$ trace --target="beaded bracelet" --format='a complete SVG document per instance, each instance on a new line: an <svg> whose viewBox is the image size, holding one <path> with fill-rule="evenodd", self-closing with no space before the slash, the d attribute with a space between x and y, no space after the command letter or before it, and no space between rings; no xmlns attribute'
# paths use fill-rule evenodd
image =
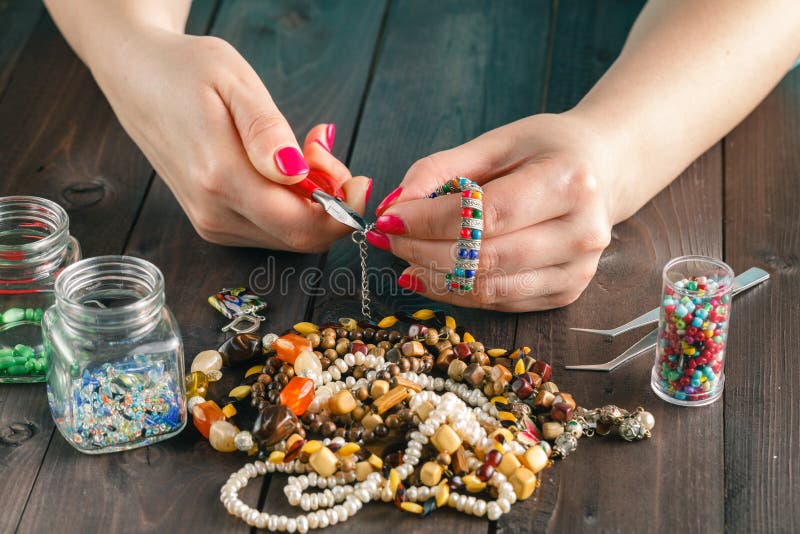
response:
<svg viewBox="0 0 800 534"><path fill-rule="evenodd" d="M483 192L480 186L466 177L457 177L442 185L429 195L429 198L455 193L461 193L461 226L457 244L457 256L453 272L446 276L449 291L469 292L473 289L477 268L483 228Z"/></svg>

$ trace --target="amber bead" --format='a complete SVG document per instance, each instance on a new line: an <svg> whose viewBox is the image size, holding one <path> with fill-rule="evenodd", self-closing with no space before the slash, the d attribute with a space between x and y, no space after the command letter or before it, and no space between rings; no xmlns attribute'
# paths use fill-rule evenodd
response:
<svg viewBox="0 0 800 534"><path fill-rule="evenodd" d="M224 414L216 402L210 400L196 405L192 408L193 424L204 437L208 439L211 425L215 422L227 419Z"/></svg>
<svg viewBox="0 0 800 534"><path fill-rule="evenodd" d="M210 426L208 439L212 447L216 450L222 452L232 452L236 450L235 437L239 431L235 426L228 422L223 420L217 420Z"/></svg>
<svg viewBox="0 0 800 534"><path fill-rule="evenodd" d="M503 456L498 450L492 449L485 455L484 463L496 467L500 464Z"/></svg>
<svg viewBox="0 0 800 534"><path fill-rule="evenodd" d="M261 355L261 339L257 334L246 333L238 334L228 339L220 346L218 350L222 357L223 363L227 366L231 366L246 363Z"/></svg>
<svg viewBox="0 0 800 534"><path fill-rule="evenodd" d="M208 382L209 382L207 376L201 371L194 371L185 377L185 386L187 399L195 396L199 396L205 398L207 392Z"/></svg>
<svg viewBox="0 0 800 534"><path fill-rule="evenodd" d="M481 481L486 482L491 478L495 471L495 466L493 466L488 463L484 462L478 469L476 472L476 475ZM497 452L496 450L492 452Z"/></svg>
<svg viewBox="0 0 800 534"><path fill-rule="evenodd" d="M287 407L297 416L303 415L310 404L313 400L315 395L314 381L312 379L296 376L295 375L287 384L280 393L280 400L281 404Z"/></svg>
<svg viewBox="0 0 800 534"><path fill-rule="evenodd" d="M312 345L310 341L304 337L293 333L289 333L280 337L274 341L272 347L280 360L289 364L294 364L295 360L300 353L305 350L312 350Z"/></svg>
<svg viewBox="0 0 800 534"><path fill-rule="evenodd" d="M543 382L547 382L550 378L552 373L552 369L550 365L546 362L539 360L535 362L530 370L531 371L537 374L541 377Z"/></svg>
<svg viewBox="0 0 800 534"><path fill-rule="evenodd" d="M281 405L275 405L273 406L268 406L261 411L256 419L253 428L253 434L263 446L271 446L283 440L295 431L298 421L295 415L288 407Z"/></svg>

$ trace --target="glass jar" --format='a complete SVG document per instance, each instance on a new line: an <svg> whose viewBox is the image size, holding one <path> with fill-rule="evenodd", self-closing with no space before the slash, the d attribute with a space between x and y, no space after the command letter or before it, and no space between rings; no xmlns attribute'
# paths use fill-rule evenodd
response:
<svg viewBox="0 0 800 534"><path fill-rule="evenodd" d="M69 219L63 207L47 199L25 196L0 197L0 382L45 382L48 356L44 351L40 325L43 313L54 301L54 281L63 268L80 259L80 245L69 233Z"/></svg>
<svg viewBox="0 0 800 534"><path fill-rule="evenodd" d="M166 305L162 273L151 263L138 258L122 256L105 256L83 260L65 269L55 282L56 303L45 312L42 324L46 349L51 352L47 392L52 415L61 434L79 451L91 454L126 450L160 441L179 433L186 424L183 345L176 320Z"/></svg>
<svg viewBox="0 0 800 534"><path fill-rule="evenodd" d="M702 406L712 403L722 395L724 384L724 366L734 278L734 271L724 262L712 258L700 256L684 256L672 260L664 268L656 360L651 375L651 387L658 396L670 403L686 406Z"/></svg>

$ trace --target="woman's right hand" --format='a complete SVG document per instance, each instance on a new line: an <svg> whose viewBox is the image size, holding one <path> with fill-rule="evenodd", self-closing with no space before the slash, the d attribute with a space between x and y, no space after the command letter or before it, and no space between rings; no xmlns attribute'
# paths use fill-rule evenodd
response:
<svg viewBox="0 0 800 534"><path fill-rule="evenodd" d="M123 126L170 188L200 236L214 243L308 252L321 252L352 230L328 217L321 206L294 193L285 186L303 179L311 168L331 176L342 188L350 205L362 214L372 182L366 177L352 178L348 169L330 153L336 131L332 124L320 124L310 131L301 150L291 128L275 104L260 78L243 57L228 43L216 37L183 35L155 28L139 28L135 37L124 40L119 50L106 55L106 60L89 61L95 76Z"/></svg>

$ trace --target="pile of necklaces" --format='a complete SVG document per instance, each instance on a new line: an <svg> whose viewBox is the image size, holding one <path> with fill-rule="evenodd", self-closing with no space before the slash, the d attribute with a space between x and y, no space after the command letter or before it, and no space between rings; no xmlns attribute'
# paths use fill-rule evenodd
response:
<svg viewBox="0 0 800 534"><path fill-rule="evenodd" d="M244 451L255 460L233 473L221 489L220 498L228 512L253 526L273 531L302 532L346 521L370 501L390 502L400 509L423 517L443 507L495 521L517 501L529 498L537 487L539 472L575 450L579 437L613 433L630 442L648 438L655 423L652 415L640 408L631 413L612 405L589 411L576 405L574 398L551 381L551 364L534 358L527 346L512 350L488 348L443 313L425 309L412 314L396 313L376 323L342 319L336 324L299 323L284 335L241 333L225 341L218 349L199 352L186 379L188 404L195 426L218 452ZM290 504L302 510L295 518L258 511L239 500L238 493L253 477L276 472L291 474L283 490ZM240 367L243 380L222 399L206 399L209 383Z"/></svg>

